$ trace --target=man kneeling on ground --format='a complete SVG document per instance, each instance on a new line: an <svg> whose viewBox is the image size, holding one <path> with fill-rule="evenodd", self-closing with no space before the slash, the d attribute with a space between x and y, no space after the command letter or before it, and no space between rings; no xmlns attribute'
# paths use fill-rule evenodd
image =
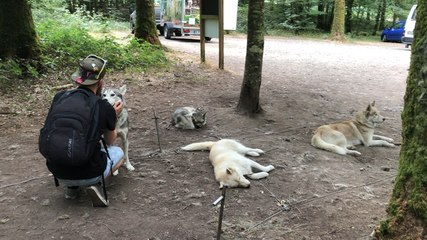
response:
<svg viewBox="0 0 427 240"><path fill-rule="evenodd" d="M113 172L123 164L123 158L124 154L121 148L114 146L110 146L114 141L117 135L115 127L118 116L124 107L121 102L111 106L107 101L103 101L100 96L102 91L103 80L106 70L106 60L91 54L80 62L78 71L72 75L72 79L77 83L78 88L57 93L54 98L44 125L40 132L39 143L39 150L46 159L46 163L49 170L54 176L56 185L61 184L65 187L65 199L75 199L84 187L91 200L94 207L106 207L109 203L106 194L104 178L111 177ZM101 147L101 140L105 147Z"/></svg>

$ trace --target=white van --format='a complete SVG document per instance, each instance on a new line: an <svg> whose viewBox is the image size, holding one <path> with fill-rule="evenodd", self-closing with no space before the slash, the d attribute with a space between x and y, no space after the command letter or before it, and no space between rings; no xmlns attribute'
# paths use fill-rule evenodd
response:
<svg viewBox="0 0 427 240"><path fill-rule="evenodd" d="M417 5L413 5L408 15L405 26L405 30L404 35L402 38L402 43L404 43L406 48L407 48L412 44L414 35L414 31L416 22L416 11Z"/></svg>

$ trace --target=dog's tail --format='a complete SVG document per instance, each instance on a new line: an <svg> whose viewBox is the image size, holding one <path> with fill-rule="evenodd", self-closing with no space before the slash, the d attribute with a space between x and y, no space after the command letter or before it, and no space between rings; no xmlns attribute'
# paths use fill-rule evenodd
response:
<svg viewBox="0 0 427 240"><path fill-rule="evenodd" d="M329 151L342 155L346 155L348 151L347 149L333 144L327 142L322 139L320 135L316 133L312 138L311 140L311 144L315 147L325 150Z"/></svg>
<svg viewBox="0 0 427 240"><path fill-rule="evenodd" d="M205 150L210 150L212 147L216 142L212 141L207 141L205 142L193 143L180 148L186 151L190 151Z"/></svg>

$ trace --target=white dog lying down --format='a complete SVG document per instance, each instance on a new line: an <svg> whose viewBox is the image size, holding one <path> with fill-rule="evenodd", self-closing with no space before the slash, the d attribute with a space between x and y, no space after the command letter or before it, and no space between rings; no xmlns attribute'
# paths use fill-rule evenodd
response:
<svg viewBox="0 0 427 240"><path fill-rule="evenodd" d="M220 183L220 188L224 187L250 187L250 182L244 177L247 176L252 179L259 179L267 177L269 172L275 168L271 165L263 166L245 156L245 155L258 156L264 152L263 150L250 148L247 147L234 140L227 139L223 139L215 142L211 141L195 143L182 147L182 149L187 151L204 150L210 150L209 158L213 166L216 180Z"/></svg>

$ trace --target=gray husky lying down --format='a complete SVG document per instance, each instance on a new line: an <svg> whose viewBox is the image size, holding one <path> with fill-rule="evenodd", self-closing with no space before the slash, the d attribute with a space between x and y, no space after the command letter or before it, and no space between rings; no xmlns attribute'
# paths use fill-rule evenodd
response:
<svg viewBox="0 0 427 240"><path fill-rule="evenodd" d="M186 107L180 107L175 110L171 117L171 124L177 128L186 129L193 129L200 128L206 124L206 112L201 109L202 108Z"/></svg>

